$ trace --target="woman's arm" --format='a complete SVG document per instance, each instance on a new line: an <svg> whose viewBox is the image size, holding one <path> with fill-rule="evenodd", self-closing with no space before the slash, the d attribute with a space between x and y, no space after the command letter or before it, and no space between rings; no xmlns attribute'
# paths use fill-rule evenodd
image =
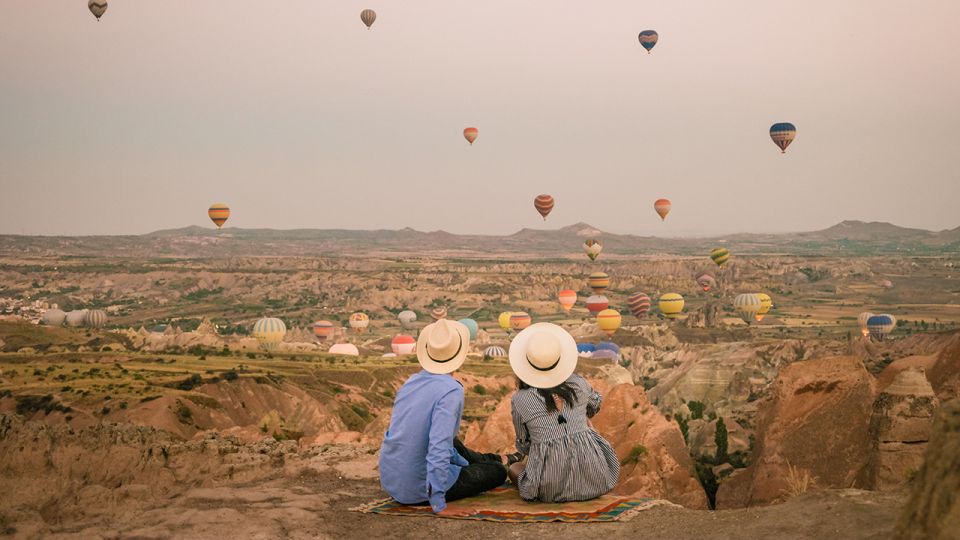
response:
<svg viewBox="0 0 960 540"><path fill-rule="evenodd" d="M586 407L586 414L590 419L600 411L602 403L602 396L599 392L595 391L585 379L581 378L584 387L588 396Z"/></svg>
<svg viewBox="0 0 960 540"><path fill-rule="evenodd" d="M515 444L518 452L524 455L528 455L530 446L529 433L525 424L523 421L521 416L517 409L516 401L512 399L511 406L512 418L516 436Z"/></svg>

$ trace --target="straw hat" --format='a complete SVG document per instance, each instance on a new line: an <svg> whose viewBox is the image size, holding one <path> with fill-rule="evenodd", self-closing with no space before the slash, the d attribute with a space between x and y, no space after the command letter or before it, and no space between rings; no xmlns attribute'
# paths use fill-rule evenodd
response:
<svg viewBox="0 0 960 540"><path fill-rule="evenodd" d="M463 324L446 319L441 319L421 329L415 352L422 367L429 372L437 374L445 374L453 372L463 364L468 351L470 338L469 329Z"/></svg>
<svg viewBox="0 0 960 540"><path fill-rule="evenodd" d="M575 370L578 358L577 344L572 336L562 328L552 323L536 323L526 328L515 337L509 348L509 360L514 373L525 383L536 388L552 388L566 381Z"/></svg>

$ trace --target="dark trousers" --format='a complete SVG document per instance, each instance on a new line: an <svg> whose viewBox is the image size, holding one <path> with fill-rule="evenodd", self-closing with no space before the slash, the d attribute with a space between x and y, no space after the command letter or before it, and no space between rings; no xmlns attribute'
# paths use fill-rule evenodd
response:
<svg viewBox="0 0 960 540"><path fill-rule="evenodd" d="M455 450L471 464L466 467L462 468L457 480L447 492L445 497L448 502L473 496L500 486L507 480L507 470L498 454L477 452L465 447L457 437L454 443Z"/></svg>

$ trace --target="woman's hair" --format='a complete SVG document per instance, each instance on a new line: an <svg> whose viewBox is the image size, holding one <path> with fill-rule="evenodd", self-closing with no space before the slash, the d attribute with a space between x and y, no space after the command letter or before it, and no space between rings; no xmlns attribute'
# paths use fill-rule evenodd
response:
<svg viewBox="0 0 960 540"><path fill-rule="evenodd" d="M577 397L576 387L566 381L557 386L550 388L536 388L532 387L521 380L517 378L519 390L534 388L544 400L548 411L553 412L558 410L555 398L558 397L565 402L568 407L574 407Z"/></svg>

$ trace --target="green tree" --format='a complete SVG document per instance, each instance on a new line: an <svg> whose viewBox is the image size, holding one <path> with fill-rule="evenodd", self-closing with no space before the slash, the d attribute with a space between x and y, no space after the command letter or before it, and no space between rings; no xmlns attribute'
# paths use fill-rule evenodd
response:
<svg viewBox="0 0 960 540"><path fill-rule="evenodd" d="M684 416L679 413L675 413L674 418L679 426L684 439L685 443L688 442L688 421Z"/></svg>
<svg viewBox="0 0 960 540"><path fill-rule="evenodd" d="M690 418L693 419L702 419L705 408L705 405L701 402L697 401L690 401L686 404L691 413Z"/></svg>
<svg viewBox="0 0 960 540"><path fill-rule="evenodd" d="M716 454L715 463L720 464L728 461L728 432L722 417L717 419L715 432Z"/></svg>

